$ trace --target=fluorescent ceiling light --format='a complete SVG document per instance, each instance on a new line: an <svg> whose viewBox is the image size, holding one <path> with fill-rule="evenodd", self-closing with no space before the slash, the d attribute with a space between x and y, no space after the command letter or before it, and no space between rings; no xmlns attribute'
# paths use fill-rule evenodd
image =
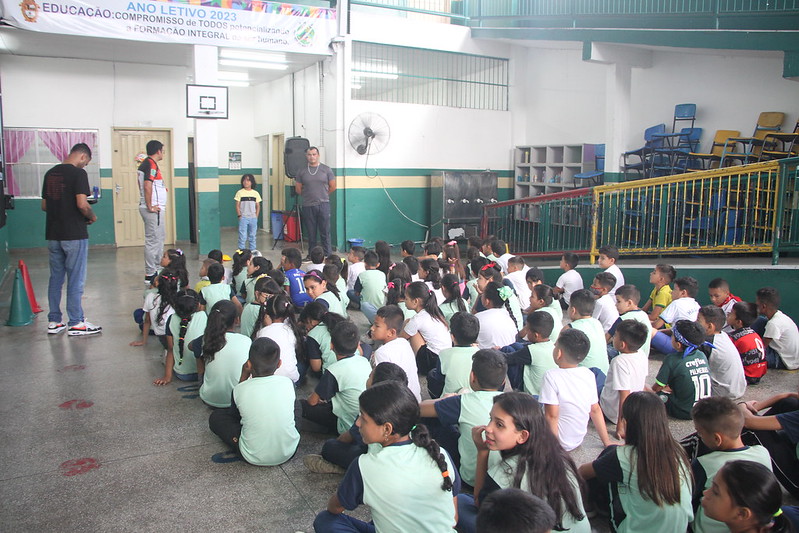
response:
<svg viewBox="0 0 799 533"><path fill-rule="evenodd" d="M360 78L366 78L364 77L374 78L394 80L398 80L398 74L383 73L377 72L353 72L353 77Z"/></svg>
<svg viewBox="0 0 799 533"><path fill-rule="evenodd" d="M220 58L245 60L250 61L274 63L287 63L288 61L285 54L277 53L265 53L254 51L250 51L234 49L222 49L219 54Z"/></svg>
<svg viewBox="0 0 799 533"><path fill-rule="evenodd" d="M249 81L249 77L248 73L244 72L218 71L218 79L222 80L241 81Z"/></svg>
<svg viewBox="0 0 799 533"><path fill-rule="evenodd" d="M220 59L219 64L224 66L246 68L277 70L288 70L288 64L257 62L242 60Z"/></svg>
<svg viewBox="0 0 799 533"><path fill-rule="evenodd" d="M393 74L397 74L398 70L397 66L392 64L387 64L381 61L377 61L370 63L358 63L360 62L353 63L352 69L356 71L367 71L369 72L376 71L380 73Z"/></svg>
<svg viewBox="0 0 799 533"><path fill-rule="evenodd" d="M363 88L362 87L360 84L352 83L351 85L351 89L355 90L359 90Z"/></svg>
<svg viewBox="0 0 799 533"><path fill-rule="evenodd" d="M220 81L220 83L229 87L249 87L250 85L251 84L247 81Z"/></svg>

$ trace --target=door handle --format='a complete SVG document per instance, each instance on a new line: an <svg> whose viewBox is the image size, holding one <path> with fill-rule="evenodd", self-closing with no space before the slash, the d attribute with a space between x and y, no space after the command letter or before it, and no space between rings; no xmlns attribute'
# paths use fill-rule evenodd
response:
<svg viewBox="0 0 799 533"><path fill-rule="evenodd" d="M122 190L122 186L120 184L116 184L115 187L115 192L118 196L121 190Z"/></svg>

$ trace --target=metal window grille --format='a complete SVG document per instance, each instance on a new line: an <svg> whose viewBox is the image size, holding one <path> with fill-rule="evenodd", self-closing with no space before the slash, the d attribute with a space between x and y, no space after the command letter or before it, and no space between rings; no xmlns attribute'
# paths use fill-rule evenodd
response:
<svg viewBox="0 0 799 533"><path fill-rule="evenodd" d="M506 111L508 107L508 59L361 42L355 42L353 46L352 85L352 99L445 106L463 108Z"/></svg>

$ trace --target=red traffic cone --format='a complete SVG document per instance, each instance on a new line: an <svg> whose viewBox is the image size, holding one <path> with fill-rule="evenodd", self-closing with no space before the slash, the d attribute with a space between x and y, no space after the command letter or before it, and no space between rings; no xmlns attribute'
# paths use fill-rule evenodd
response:
<svg viewBox="0 0 799 533"><path fill-rule="evenodd" d="M43 311L39 305L36 300L34 291L28 271L27 266L21 258L18 265L21 272L29 302L31 308L34 313L39 313Z"/></svg>
<svg viewBox="0 0 799 533"><path fill-rule="evenodd" d="M19 268L15 274L9 318L6 325L11 326L25 326L31 323L35 316L31 309L21 276Z"/></svg>

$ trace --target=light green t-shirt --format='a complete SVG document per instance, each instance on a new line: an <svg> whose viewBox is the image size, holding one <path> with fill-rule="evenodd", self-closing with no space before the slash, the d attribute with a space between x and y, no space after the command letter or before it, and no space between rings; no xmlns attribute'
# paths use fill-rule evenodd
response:
<svg viewBox="0 0 799 533"><path fill-rule="evenodd" d="M490 418L490 413L494 403L493 398L501 393L501 391L474 391L460 395L460 416L458 422L460 433L458 440L458 448L460 456L460 467L459 472L463 480L470 485L474 485L475 481L477 454L471 431L474 426L489 424Z"/></svg>
<svg viewBox="0 0 799 533"><path fill-rule="evenodd" d="M652 335L652 327L647 314L639 309L637 310L630 311L621 316L621 320L625 320L632 319L640 322L646 326L648 334L645 342L639 350L648 356L650 352L650 348Z"/></svg>
<svg viewBox="0 0 799 533"><path fill-rule="evenodd" d="M549 313L553 318L554 323L552 332L549 337L556 340L563 326L563 312L558 300L553 300L552 304L544 307L538 310Z"/></svg>
<svg viewBox="0 0 799 533"><path fill-rule="evenodd" d="M527 347L531 357L531 365L525 365L523 377L523 388L526 393L533 395L538 396L540 393L545 373L549 370L557 367L553 357L554 343L551 339L547 341L528 345Z"/></svg>
<svg viewBox="0 0 799 533"><path fill-rule="evenodd" d="M253 302L255 298L255 287L258 277L250 278L249 276L244 282L244 289L246 293L245 300L246 303L249 304Z"/></svg>
<svg viewBox="0 0 799 533"><path fill-rule="evenodd" d="M242 287L245 282L247 278L247 269L243 268L240 273L233 277L233 284L236 295L242 294Z"/></svg>
<svg viewBox="0 0 799 533"><path fill-rule="evenodd" d="M606 374L609 368L609 361L607 351L607 344L605 338L605 334L601 323L597 320L593 318L584 318L573 321L570 325L575 329L582 331L587 335L590 342L590 347L587 357L578 365L588 368L596 367Z"/></svg>
<svg viewBox="0 0 799 533"><path fill-rule="evenodd" d="M513 481L518 464L518 456L512 456L503 461L499 451L490 451L488 474L501 489L514 488ZM584 509L578 482L572 473L566 473L576 495L577 502L582 518L577 520L566 510L560 518L563 531L568 531L572 533L591 533L591 526ZM526 472L520 483L520 489L529 493L529 479Z"/></svg>
<svg viewBox="0 0 799 533"><path fill-rule="evenodd" d="M469 292L469 305L466 307L471 310L475 305L478 300L479 300L480 296L477 290L477 279L473 279L466 282L466 287Z"/></svg>
<svg viewBox="0 0 799 533"><path fill-rule="evenodd" d="M472 357L478 349L475 345L466 347L458 347L446 348L439 353L439 358L441 366L441 370L445 377L445 383L442 394L457 393L464 388L471 390L470 381L470 377L472 366Z"/></svg>
<svg viewBox="0 0 799 533"><path fill-rule="evenodd" d="M336 355L331 346L331 340L330 333L326 325L320 322L306 334L307 336L315 340L319 345L321 353L322 367L323 370L328 368L337 361Z"/></svg>
<svg viewBox="0 0 799 533"><path fill-rule="evenodd" d="M453 532L456 520L453 493L442 489L442 471L425 449L408 442L385 447L370 446L368 452L357 459L364 487L363 502L370 508L376 531L385 533L433 532L438 533ZM447 463L449 472L455 472L454 466L448 454L441 449Z"/></svg>
<svg viewBox="0 0 799 533"><path fill-rule="evenodd" d="M326 291L316 299L323 300L328 304L328 308L329 312L332 312L340 315L345 316L345 311L341 301L335 294L329 291Z"/></svg>
<svg viewBox="0 0 799 533"><path fill-rule="evenodd" d="M631 446L624 445L616 448L616 453L622 472L622 482L616 482L618 497L618 503L626 516L617 527L618 533L670 533L686 531L688 524L693 519L692 498L691 490L692 486L691 477L688 471L683 467L680 476L680 502L673 505L667 505L659 506L650 500L644 498L638 487L637 470L635 466L636 450ZM611 503L611 520L615 522L619 517L614 516L615 503Z"/></svg>
<svg viewBox="0 0 799 533"><path fill-rule="evenodd" d="M230 286L221 282L214 284L210 284L202 289L201 294L205 302L205 313L209 315L213 307L217 302L224 300L230 300Z"/></svg>
<svg viewBox="0 0 799 533"><path fill-rule="evenodd" d="M404 301L402 301L398 303L398 305L403 312L404 316L404 320L406 320L406 321L410 319L417 314L415 310L408 309Z"/></svg>
<svg viewBox="0 0 799 533"><path fill-rule="evenodd" d="M443 303L440 308L448 324L453 316L456 312L459 312L458 301L459 301L463 304L463 308L468 312L468 305L460 296L457 300L447 303Z"/></svg>
<svg viewBox="0 0 799 533"><path fill-rule="evenodd" d="M254 377L236 385L233 390L234 401L241 416L242 427L239 442L239 449L244 459L249 463L261 466L273 466L281 464L289 460L295 452L299 443L300 437L295 425L294 411L296 398L293 382L285 376L273 376Z"/></svg>
<svg viewBox="0 0 799 533"><path fill-rule="evenodd" d="M240 319L240 333L248 337L252 337L252 333L256 328L256 324L261 306L256 302L248 303L244 305Z"/></svg>
<svg viewBox="0 0 799 533"><path fill-rule="evenodd" d="M206 403L216 408L230 407L232 389L239 381L242 370L242 365L247 361L251 343L250 339L238 333L226 332L226 345L214 355L214 359L205 365L205 371L202 385L199 390L200 398Z"/></svg>
<svg viewBox="0 0 799 533"><path fill-rule="evenodd" d="M169 329L173 338L173 354L174 360L173 371L182 375L197 373L196 359L188 347L189 343L195 339L203 336L207 321L207 316L203 311L199 311L192 314L188 323L184 336L183 356L180 355L180 327L182 319L174 313L169 320Z"/></svg>
<svg viewBox="0 0 799 533"><path fill-rule="evenodd" d="M710 487L716 474L726 462L741 460L754 461L772 470L772 464L770 454L764 446L754 445L737 450L723 451L717 451L701 456L696 459L706 475L706 482L701 489L702 491ZM708 517L704 512L704 508L700 504L691 527L695 533L725 533L729 531L728 527L723 523Z"/></svg>
<svg viewBox="0 0 799 533"><path fill-rule="evenodd" d="M333 408L333 412L337 417L337 429L340 434L349 430L359 415L359 396L366 388L366 382L372 370L371 365L367 359L357 354L340 360L333 364L327 369L336 379L338 386L338 391L331 400Z"/></svg>
<svg viewBox="0 0 799 533"><path fill-rule="evenodd" d="M361 297L362 301L370 303L379 309L385 305L386 295L385 290L387 286L385 274L381 271L375 269L371 270L367 269L362 272L358 275L358 279L361 285Z"/></svg>

